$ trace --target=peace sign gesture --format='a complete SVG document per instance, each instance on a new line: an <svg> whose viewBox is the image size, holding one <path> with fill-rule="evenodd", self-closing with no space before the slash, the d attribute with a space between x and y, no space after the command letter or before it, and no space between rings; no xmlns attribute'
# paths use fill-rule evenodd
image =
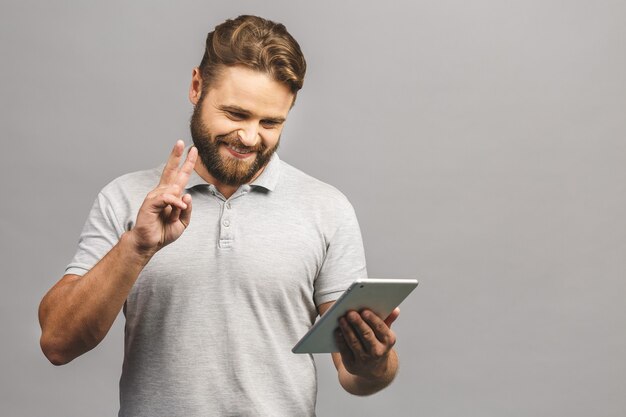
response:
<svg viewBox="0 0 626 417"><path fill-rule="evenodd" d="M156 188L149 192L139 210L135 226L130 232L136 248L139 253L150 257L163 247L171 243L180 237L190 222L192 206L191 195L187 194L182 195L196 162L198 150L194 147L190 148L186 159L183 164L179 167L184 150L184 142L180 139L175 145L163 170L160 181Z"/></svg>

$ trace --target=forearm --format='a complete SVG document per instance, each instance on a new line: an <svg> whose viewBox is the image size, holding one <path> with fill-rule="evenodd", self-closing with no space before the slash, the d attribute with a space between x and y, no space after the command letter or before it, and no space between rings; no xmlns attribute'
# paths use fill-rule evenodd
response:
<svg viewBox="0 0 626 417"><path fill-rule="evenodd" d="M149 256L141 256L134 250L129 233L125 233L117 244L84 276L66 276L49 291L40 303L39 314L40 324L42 329L41 346L44 353L49 360L56 365L64 364L92 349L102 340L113 324L140 272L149 260Z"/></svg>
<svg viewBox="0 0 626 417"><path fill-rule="evenodd" d="M364 396L373 394L387 387L392 382L396 375L398 370L398 357L395 350L391 350L388 355L384 366L381 367L380 373L372 376L366 377L351 374L344 366L340 366L338 370L339 381L342 387L348 392L354 395Z"/></svg>

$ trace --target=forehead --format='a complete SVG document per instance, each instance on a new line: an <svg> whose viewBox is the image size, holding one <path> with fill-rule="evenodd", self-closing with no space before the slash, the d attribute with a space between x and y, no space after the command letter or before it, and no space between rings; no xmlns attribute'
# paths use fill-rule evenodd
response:
<svg viewBox="0 0 626 417"><path fill-rule="evenodd" d="M214 105L222 107L227 106L239 107L257 115L281 116L285 119L294 99L294 95L287 86L272 79L268 74L240 66L224 67L220 72L217 81L210 84L207 96L208 101Z"/></svg>

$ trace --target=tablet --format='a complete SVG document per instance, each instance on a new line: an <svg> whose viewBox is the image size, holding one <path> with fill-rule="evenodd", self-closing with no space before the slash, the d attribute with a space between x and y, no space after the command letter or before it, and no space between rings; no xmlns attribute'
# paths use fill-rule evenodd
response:
<svg viewBox="0 0 626 417"><path fill-rule="evenodd" d="M358 311L369 309L384 319L407 297L418 284L418 280L412 279L363 279L355 281L298 342L292 349L292 353L326 353L339 351L334 341L334 332L338 327L338 319L351 310Z"/></svg>

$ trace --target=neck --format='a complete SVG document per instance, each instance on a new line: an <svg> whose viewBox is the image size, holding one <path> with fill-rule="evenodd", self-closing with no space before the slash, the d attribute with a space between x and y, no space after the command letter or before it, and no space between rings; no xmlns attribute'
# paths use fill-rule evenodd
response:
<svg viewBox="0 0 626 417"><path fill-rule="evenodd" d="M227 199L228 199L239 189L240 185L231 185L225 184L219 181L210 174L200 159L198 158L194 167L194 169L199 176L209 184L213 184L220 193ZM263 167L257 171L253 177L250 182L253 182L263 171L266 167Z"/></svg>

